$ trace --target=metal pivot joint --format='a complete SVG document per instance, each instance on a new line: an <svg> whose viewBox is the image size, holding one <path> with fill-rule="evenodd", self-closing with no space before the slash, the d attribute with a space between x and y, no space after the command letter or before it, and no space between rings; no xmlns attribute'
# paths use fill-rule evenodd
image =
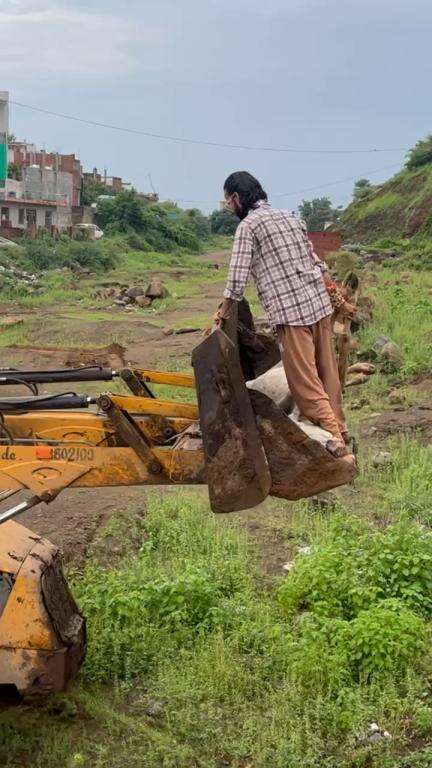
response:
<svg viewBox="0 0 432 768"><path fill-rule="evenodd" d="M149 472L154 475L160 474L164 469L154 454L150 440L144 434L135 424L131 416L120 408L113 401L109 395L105 394L99 397L98 404L102 411L107 414L118 434L127 446L131 447L147 467Z"/></svg>

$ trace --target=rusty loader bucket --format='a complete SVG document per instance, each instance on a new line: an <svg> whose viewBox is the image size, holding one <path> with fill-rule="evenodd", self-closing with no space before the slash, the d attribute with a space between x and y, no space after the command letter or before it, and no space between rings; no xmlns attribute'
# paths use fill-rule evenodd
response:
<svg viewBox="0 0 432 768"><path fill-rule="evenodd" d="M310 437L266 395L247 388L241 362L238 338L237 307L234 306L231 317L215 330L194 349L192 357L197 390L200 421L205 456L206 476L211 506L214 512L229 512L253 507L263 501L268 494L292 500L308 497L352 481L358 472L352 457L335 459L320 442Z"/></svg>
<svg viewBox="0 0 432 768"><path fill-rule="evenodd" d="M253 507L263 501L269 493L271 485L271 476L241 367L236 339L236 318L235 325L230 335L219 327L193 350L192 360L195 376L206 466L206 481L208 485L211 506L214 512L229 512Z"/></svg>
<svg viewBox="0 0 432 768"><path fill-rule="evenodd" d="M0 526L0 701L14 699L33 699L48 693L64 690L68 683L76 674L85 656L85 623L70 593L62 573L59 550L51 544L20 525L10 521Z"/></svg>

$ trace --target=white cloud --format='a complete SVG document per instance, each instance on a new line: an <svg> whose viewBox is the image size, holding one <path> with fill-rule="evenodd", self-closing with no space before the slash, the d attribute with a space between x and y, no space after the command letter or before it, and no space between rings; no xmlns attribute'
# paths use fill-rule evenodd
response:
<svg viewBox="0 0 432 768"><path fill-rule="evenodd" d="M158 36L154 29L140 29L122 17L107 13L98 13L71 7L70 1L67 6L58 1L20 0L0 0L0 71L4 74L27 72L30 77L36 74L50 74L94 77L115 74L127 74L141 68L154 68L150 51L154 54Z"/></svg>

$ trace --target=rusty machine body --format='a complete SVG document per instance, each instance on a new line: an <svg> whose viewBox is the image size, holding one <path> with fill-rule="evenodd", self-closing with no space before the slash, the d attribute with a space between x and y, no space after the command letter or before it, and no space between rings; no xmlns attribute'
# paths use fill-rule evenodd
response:
<svg viewBox="0 0 432 768"><path fill-rule="evenodd" d="M85 653L85 624L70 594L61 571L58 549L12 520L22 512L42 502L49 503L65 488L178 484L207 484L213 512L227 512L253 507L270 495L297 500L352 481L357 471L352 460L334 458L321 444L311 439L265 395L246 389L245 379L273 365L278 354L274 347L263 344L258 335L243 326L243 343L239 343L239 324L236 315L202 342L193 352L194 375L133 369L116 372L109 369L82 369L62 371L0 371L0 384L25 385L33 391L24 397L0 397L0 501L4 509L0 513L0 692L13 690L25 697L63 689L79 668ZM105 393L96 398L76 394L38 395L37 386L42 383L106 380L119 376L133 393L121 395ZM196 389L198 404L158 399L148 387L153 383Z"/></svg>

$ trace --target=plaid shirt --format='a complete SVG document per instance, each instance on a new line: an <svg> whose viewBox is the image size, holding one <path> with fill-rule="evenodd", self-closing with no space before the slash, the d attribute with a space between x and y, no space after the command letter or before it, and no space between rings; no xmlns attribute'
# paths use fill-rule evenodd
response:
<svg viewBox="0 0 432 768"><path fill-rule="evenodd" d="M332 309L322 274L326 267L314 253L309 242L304 222L285 211L274 209L264 201L259 201L237 228L235 236L227 284L223 297L240 301L243 297L250 272L255 282L258 295L272 325L286 325L301 326L313 324L332 313Z"/></svg>

